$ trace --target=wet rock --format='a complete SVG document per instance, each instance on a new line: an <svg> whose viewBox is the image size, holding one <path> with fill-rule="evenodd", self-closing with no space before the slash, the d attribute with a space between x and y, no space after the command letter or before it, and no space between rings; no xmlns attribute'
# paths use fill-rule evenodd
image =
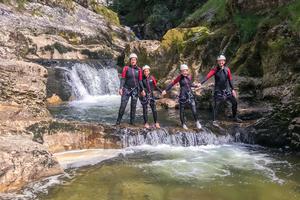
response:
<svg viewBox="0 0 300 200"><path fill-rule="evenodd" d="M249 126L248 129L249 132L254 135L255 143L266 146L288 149L296 151L300 150L299 124L299 120L300 106L299 101L297 102L290 102L287 104L281 104L277 105L271 113L257 121L253 126Z"/></svg>
<svg viewBox="0 0 300 200"><path fill-rule="evenodd" d="M69 150L83 149L96 148L101 148L105 149L110 148L120 148L120 138L114 135L116 129L114 127L100 124L90 123L77 122L61 121L50 120L48 121L43 121L33 124L26 129L27 133L31 134L33 136L33 140L38 142L42 144L49 149L50 152L59 152Z"/></svg>
<svg viewBox="0 0 300 200"><path fill-rule="evenodd" d="M63 172L58 163L56 159L48 151L45 147L37 143L32 141L28 136L6 136L0 135L0 192L6 192L18 190L27 184L31 182L39 180L46 177L59 174Z"/></svg>

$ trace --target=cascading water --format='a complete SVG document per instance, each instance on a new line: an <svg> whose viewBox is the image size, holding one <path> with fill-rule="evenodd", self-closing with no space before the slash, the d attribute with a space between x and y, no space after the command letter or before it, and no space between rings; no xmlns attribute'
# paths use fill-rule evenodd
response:
<svg viewBox="0 0 300 200"><path fill-rule="evenodd" d="M74 94L77 99L84 99L88 98L92 96L111 95L116 94L119 84L118 71L114 68L101 66L97 68L86 63L75 63L70 69L66 69L67 82L72 88Z"/></svg>
<svg viewBox="0 0 300 200"><path fill-rule="evenodd" d="M110 60L92 60L84 62L82 61L53 61L47 66L50 72L51 76L48 80L48 90L51 92L47 95L50 96L54 93L65 99L68 103L50 107L49 108L54 117L72 120L105 122L108 123L114 123L117 116L116 116L120 102L120 96L117 95L120 82L116 65L116 63Z"/></svg>
<svg viewBox="0 0 300 200"><path fill-rule="evenodd" d="M145 130L138 131L137 133L132 133L131 129L124 129L120 130L121 139L122 141L123 147L128 147L144 145L151 145L155 146L163 144L175 146L182 146L186 147L189 146L212 145L217 145L233 143L237 139L229 134L216 136L217 135L208 130L200 131L202 132L188 131L177 131L173 133L170 133L170 129L164 128L162 129L158 129L149 131Z"/></svg>

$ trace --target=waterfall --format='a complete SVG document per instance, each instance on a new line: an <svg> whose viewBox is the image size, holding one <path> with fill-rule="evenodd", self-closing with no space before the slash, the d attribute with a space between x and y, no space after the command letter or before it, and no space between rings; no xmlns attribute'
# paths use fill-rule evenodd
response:
<svg viewBox="0 0 300 200"><path fill-rule="evenodd" d="M42 60L36 61L40 64L46 67L48 71L47 88L47 97L50 97L54 94L58 95L63 101L76 100L91 100L110 95L117 95L118 89L120 83L117 69L115 60L110 59L101 59L97 60L87 60L83 61L77 60Z"/></svg>
<svg viewBox="0 0 300 200"><path fill-rule="evenodd" d="M123 147L137 146L142 145L153 145L166 144L176 146L195 146L213 144L217 145L220 144L233 143L237 139L229 134L223 135L217 135L207 130L199 132L189 131L178 131L172 132L168 129L158 129L149 131L143 130L137 132L133 132L129 129L121 129L118 134L122 136L121 137Z"/></svg>
<svg viewBox="0 0 300 200"><path fill-rule="evenodd" d="M112 68L96 68L85 63L83 64L79 63L75 63L68 72L68 78L69 76L68 82L70 86L71 86L75 96L78 98L85 98L91 96L97 96L111 94L116 94L118 89L119 83L118 73L116 69Z"/></svg>

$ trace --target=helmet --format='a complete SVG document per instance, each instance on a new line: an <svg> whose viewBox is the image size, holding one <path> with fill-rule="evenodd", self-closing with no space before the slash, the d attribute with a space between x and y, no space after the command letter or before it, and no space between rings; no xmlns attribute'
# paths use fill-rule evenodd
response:
<svg viewBox="0 0 300 200"><path fill-rule="evenodd" d="M150 66L148 65L146 65L142 67L142 70L149 69L150 69Z"/></svg>
<svg viewBox="0 0 300 200"><path fill-rule="evenodd" d="M220 55L217 57L217 61L222 60L226 60L226 57L224 55Z"/></svg>
<svg viewBox="0 0 300 200"><path fill-rule="evenodd" d="M131 53L129 57L129 59L134 58L138 59L136 58L138 58L136 54L135 53Z"/></svg>
<svg viewBox="0 0 300 200"><path fill-rule="evenodd" d="M180 66L180 70L184 70L188 69L188 66L186 64L183 64Z"/></svg>

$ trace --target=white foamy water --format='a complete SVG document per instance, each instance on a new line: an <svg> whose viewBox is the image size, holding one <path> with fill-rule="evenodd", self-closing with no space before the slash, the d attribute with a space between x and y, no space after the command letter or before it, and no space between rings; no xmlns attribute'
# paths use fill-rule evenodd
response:
<svg viewBox="0 0 300 200"><path fill-rule="evenodd" d="M71 86L73 94L77 99L88 99L96 97L102 95L112 95L117 94L118 88L120 83L118 75L117 69L112 67L106 66L102 66L99 62L98 65L100 66L90 65L87 63L75 63L71 66L67 67L56 66L56 68L59 68L65 71L64 75L66 76L67 83Z"/></svg>
<svg viewBox="0 0 300 200"><path fill-rule="evenodd" d="M159 177L166 177L187 182L209 182L222 177L234 176L234 173L253 173L265 177L270 181L282 184L284 181L277 177L275 171L272 167L273 164L277 164L288 165L288 163L279 161L276 160L265 153L261 153L258 151L250 151L247 146L233 144L235 145L217 145L197 146L183 147L164 145L153 146L147 145L127 148L125 152L130 154L135 153L142 152L149 156L158 158L146 163L136 164L136 167L143 169L143 171L156 175Z"/></svg>
<svg viewBox="0 0 300 200"><path fill-rule="evenodd" d="M114 107L119 107L120 102L121 100L121 96L119 95L100 95L96 96L85 96L83 99L75 100L69 103L72 106L79 106L88 107L92 106L99 105L103 107L113 108Z"/></svg>

